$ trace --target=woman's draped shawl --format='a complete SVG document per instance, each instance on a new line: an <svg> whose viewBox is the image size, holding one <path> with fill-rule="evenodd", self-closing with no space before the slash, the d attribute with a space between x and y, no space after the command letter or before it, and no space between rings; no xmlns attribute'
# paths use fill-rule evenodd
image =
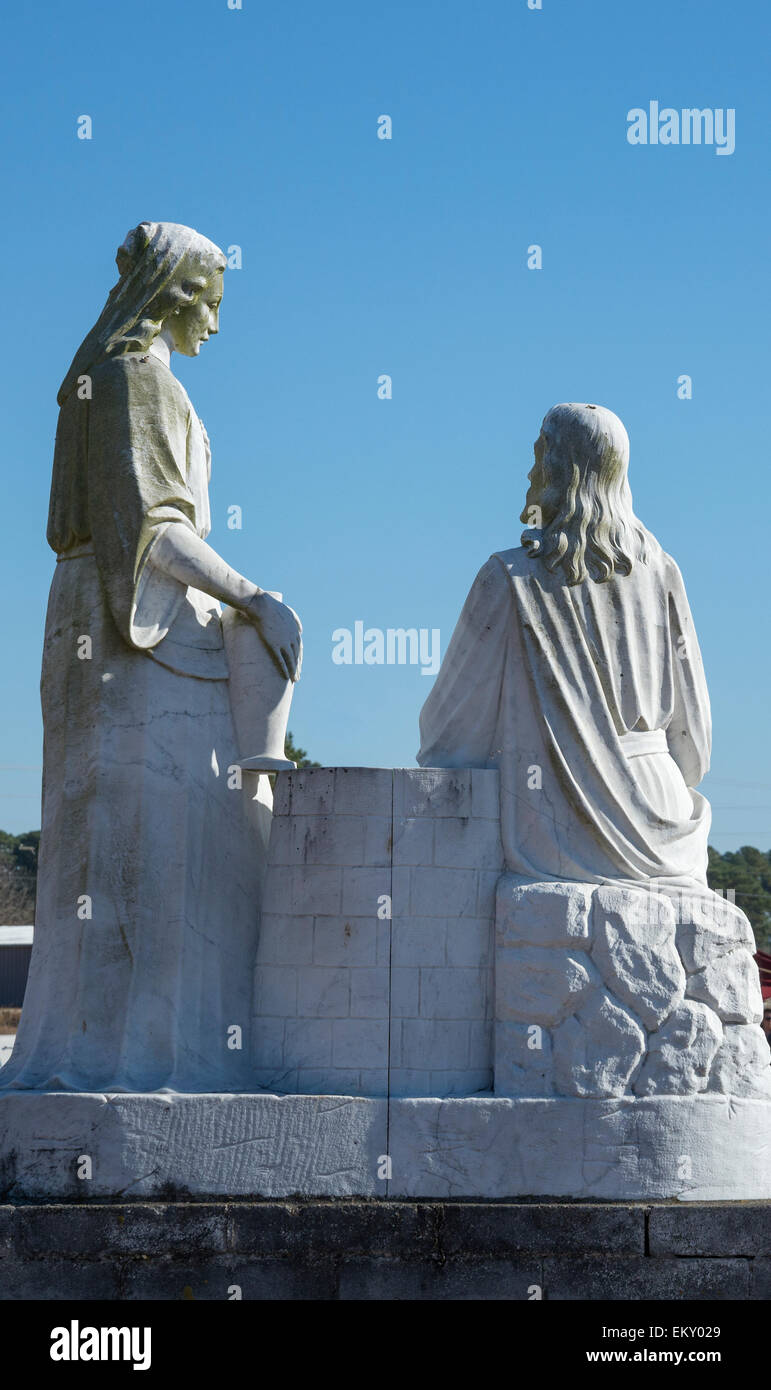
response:
<svg viewBox="0 0 771 1390"><path fill-rule="evenodd" d="M705 879L710 811L706 798L691 790L692 813L688 819L667 819L648 801L634 773L638 759L626 757L620 737L633 731L665 730L668 749L689 790L696 786L709 768L710 710L702 663L682 578L675 563L650 535L650 562L636 563L630 575L570 586L521 548L493 555L479 572L464 606L434 686L421 712L421 766L497 767L500 771L502 840L508 869L530 877L586 880ZM679 782L679 775L665 753L655 758Z"/></svg>
<svg viewBox="0 0 771 1390"><path fill-rule="evenodd" d="M207 484L210 459L205 435L184 390L168 368L155 357L132 354L107 359L91 370L91 399L83 399L73 390L61 406L56 440L48 530L48 543L60 554L91 540L102 587L116 625L127 644L148 652L157 646L175 623L174 636L181 644L204 648L221 646L221 637L213 630L206 634L207 614L196 614L197 592L160 572L151 563L152 546L170 523L182 524L203 538L210 530ZM189 674L227 675L220 657L195 655Z"/></svg>

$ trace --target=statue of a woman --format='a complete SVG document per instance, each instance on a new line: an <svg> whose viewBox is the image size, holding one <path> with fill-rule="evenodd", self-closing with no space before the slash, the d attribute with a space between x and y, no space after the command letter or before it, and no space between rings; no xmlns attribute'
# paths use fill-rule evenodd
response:
<svg viewBox="0 0 771 1390"><path fill-rule="evenodd" d="M3 1086L87 1090L233 1090L249 1088L249 1016L264 848L252 816L256 782L247 776L241 789L237 763L256 749L240 746L234 721L232 651L248 626L269 652L282 681L296 680L301 657L300 623L292 610L230 568L208 544L210 451L206 433L169 363L174 350L192 357L217 329L226 257L215 245L189 228L171 223L141 223L116 253L120 275L101 316L79 349L61 387L48 534L58 558L48 606L41 687L44 724L43 816L34 948L20 1031L2 1078Z"/></svg>
<svg viewBox="0 0 771 1390"><path fill-rule="evenodd" d="M425 766L487 766L500 768L502 837L508 870L535 879L668 881L706 885L709 803L695 790L710 765L710 708L698 644L679 568L634 514L627 478L630 445L623 424L613 413L596 405L562 404L547 413L538 441L522 520L528 524L521 547L493 555L481 569L470 591L436 681L422 711L420 763Z"/></svg>

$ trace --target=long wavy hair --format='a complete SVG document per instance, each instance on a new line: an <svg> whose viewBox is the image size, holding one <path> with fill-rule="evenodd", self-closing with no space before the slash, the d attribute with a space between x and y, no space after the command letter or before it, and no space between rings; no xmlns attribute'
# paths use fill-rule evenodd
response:
<svg viewBox="0 0 771 1390"><path fill-rule="evenodd" d="M595 405L567 403L555 406L546 414L535 450L535 464L529 476L531 484L520 520L531 525L522 533L522 543L529 554L538 556L552 573L561 569L569 586L590 578L596 582L607 582L614 574L629 575L635 562L647 562L649 534L635 516L628 482L629 440L622 421L608 409Z"/></svg>

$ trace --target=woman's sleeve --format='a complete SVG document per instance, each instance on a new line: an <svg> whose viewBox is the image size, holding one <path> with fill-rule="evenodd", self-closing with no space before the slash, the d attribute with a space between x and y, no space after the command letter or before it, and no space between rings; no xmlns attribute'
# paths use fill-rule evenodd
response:
<svg viewBox="0 0 771 1390"><path fill-rule="evenodd" d="M671 571L669 591L669 622L674 695L673 714L666 732L669 752L678 765L688 788L696 788L709 769L711 748L711 710L701 654L683 581L677 565L670 560Z"/></svg>
<svg viewBox="0 0 771 1390"><path fill-rule="evenodd" d="M465 602L435 682L420 714L421 747L416 759L421 766L450 767L478 767L494 765L500 750L495 747L504 666L511 619L511 601L508 578L499 559L492 556L478 574Z"/></svg>
<svg viewBox="0 0 771 1390"><path fill-rule="evenodd" d="M148 651L164 638L185 596L186 586L146 564L154 545L169 524L181 524L196 532L195 502L186 484L187 435L190 411L184 392L161 364L134 358L117 358L102 365L93 372L88 435L88 500L91 532L100 576L116 626L130 645Z"/></svg>

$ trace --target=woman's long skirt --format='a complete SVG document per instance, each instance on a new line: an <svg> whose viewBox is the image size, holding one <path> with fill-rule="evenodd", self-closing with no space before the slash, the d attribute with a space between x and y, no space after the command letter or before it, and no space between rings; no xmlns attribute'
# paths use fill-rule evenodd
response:
<svg viewBox="0 0 771 1390"><path fill-rule="evenodd" d="M21 1024L12 1056L0 1075L2 1087L43 1089L216 1091L249 1089L251 990L264 851L250 821L247 796L234 765L238 756L227 681L179 675L122 641L106 606L93 555L57 563L48 606L41 689L44 721L43 813L34 946Z"/></svg>

